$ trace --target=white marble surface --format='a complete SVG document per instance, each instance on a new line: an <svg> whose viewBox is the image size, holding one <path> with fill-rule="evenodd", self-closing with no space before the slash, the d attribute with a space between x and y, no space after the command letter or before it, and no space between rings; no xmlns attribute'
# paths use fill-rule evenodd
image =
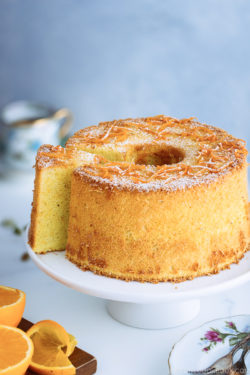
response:
<svg viewBox="0 0 250 375"><path fill-rule="evenodd" d="M174 329L154 331L137 329L125 326L115 321L107 314L104 301L97 298L87 296L63 286L42 273L31 261L21 262L20 257L25 250L23 238L13 235L9 229L0 228L1 243L0 256L0 284L17 287L27 292L27 303L25 313L25 317L35 322L44 319L54 319L64 325L66 329L77 337L80 347L96 356L98 361L98 369L97 374L110 375L164 375L168 374L168 356L172 346L187 331L209 320L231 315L244 314L250 314L250 301L249 296L250 282L240 287L216 296L202 300L201 311L198 317L190 323ZM33 182L31 176L19 176L19 178L10 177L4 180L0 180L0 221L4 218L14 218L21 227L28 222L29 218Z"/></svg>

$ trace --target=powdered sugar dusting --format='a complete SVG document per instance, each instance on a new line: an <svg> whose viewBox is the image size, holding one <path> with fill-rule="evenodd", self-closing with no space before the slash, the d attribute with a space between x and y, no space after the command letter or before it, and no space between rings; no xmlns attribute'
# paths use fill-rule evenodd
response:
<svg viewBox="0 0 250 375"><path fill-rule="evenodd" d="M76 165L98 163L100 160L100 156L87 152L74 149L66 149L60 146L54 146L45 144L41 146L38 151L36 159L37 167L41 169L46 168L51 168L57 166Z"/></svg>
<svg viewBox="0 0 250 375"><path fill-rule="evenodd" d="M120 120L107 123L102 123L96 128L103 129L97 140L93 134L93 129L84 131L86 138L83 142L93 144L95 148L111 148L118 152L137 151L132 146L137 145L143 145L144 155L148 146L156 145L164 150L168 145L180 150L185 154L184 159L174 164L154 165L141 165L133 164L133 159L129 162L117 162L88 166L78 169L76 173L94 183L111 188L123 190L154 191L160 190L171 191L187 189L197 185L209 183L216 180L221 176L244 164L247 152L242 141L233 137L221 129L200 123L193 119L187 119L179 120L163 116L158 116L150 118L145 118Z"/></svg>
<svg viewBox="0 0 250 375"><path fill-rule="evenodd" d="M119 176L115 175L110 178L104 178L97 175L92 175L89 168L80 167L75 170L75 174L85 178L93 184L109 189L120 190L137 191L141 192L162 191L170 192L171 191L186 190L195 186L203 184L207 184L216 181L222 175L227 173L225 170L222 174L215 173L211 173L204 176L174 176L167 178L164 180L155 180L148 182L141 183L136 183L132 181L129 177L125 176Z"/></svg>
<svg viewBox="0 0 250 375"><path fill-rule="evenodd" d="M146 192L159 190L172 191L187 189L197 185L209 183L216 180L221 176L242 165L246 162L246 150L242 141L233 137L221 129L200 123L192 118L179 120L161 115L153 117L133 119L118 120L107 122L81 130L68 140L65 149L60 146L54 147L46 144L38 151L37 164L44 167L50 167L61 164L65 165L70 164L74 166L84 165L81 169L77 169L75 173L93 183L100 184L106 188L134 190ZM157 155L158 150L164 153L167 149L178 150L185 156L181 159L159 162L155 159L150 160L143 158L147 155ZM109 157L112 162L105 159L101 156L95 155L95 153ZM120 152L121 162L114 161Z"/></svg>

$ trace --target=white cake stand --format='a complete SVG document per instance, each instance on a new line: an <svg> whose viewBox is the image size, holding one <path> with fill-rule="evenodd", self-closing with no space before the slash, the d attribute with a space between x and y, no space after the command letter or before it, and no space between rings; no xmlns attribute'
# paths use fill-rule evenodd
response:
<svg viewBox="0 0 250 375"><path fill-rule="evenodd" d="M176 284L166 282L157 284L133 282L127 282L97 275L88 271L84 272L65 258L65 251L61 252L55 252L39 255L35 254L27 243L27 233L26 235L26 246L29 254L38 267L54 279L67 286L86 294L106 299L108 311L113 318L127 325L147 329L160 329L174 327L186 323L196 317L200 309L200 298L223 291L230 288L240 285L250 279L250 253L247 253L238 265L232 265L231 269L223 271L216 275L202 277Z"/></svg>

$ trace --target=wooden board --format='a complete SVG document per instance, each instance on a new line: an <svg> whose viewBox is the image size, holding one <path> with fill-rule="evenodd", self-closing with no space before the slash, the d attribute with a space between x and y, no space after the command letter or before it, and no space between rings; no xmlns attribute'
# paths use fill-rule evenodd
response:
<svg viewBox="0 0 250 375"><path fill-rule="evenodd" d="M84 351L77 347L76 347L74 351L70 357L69 358L72 363L76 368L76 374L79 375L91 375L95 373L97 369L97 362L96 358L92 355ZM26 331L32 326L31 322L23 318L18 327L24 331ZM36 375L35 373L30 370L26 371L26 375Z"/></svg>

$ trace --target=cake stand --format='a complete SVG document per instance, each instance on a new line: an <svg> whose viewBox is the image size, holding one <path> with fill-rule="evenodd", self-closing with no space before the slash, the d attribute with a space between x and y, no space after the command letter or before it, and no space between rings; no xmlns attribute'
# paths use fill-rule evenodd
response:
<svg viewBox="0 0 250 375"><path fill-rule="evenodd" d="M250 280L250 252L246 253L244 258L237 264L232 265L230 269L223 271L216 275L199 277L193 280L175 284L167 282L162 282L157 284L133 282L128 282L97 275L89 271L84 272L68 260L65 256L65 251L47 253L39 255L34 253L27 243L28 230L27 230L25 241L28 252L32 259L39 268L51 277L65 285L83 293L102 298L107 300L107 309L110 315L115 319L124 324L140 328L149 329L160 329L174 327L188 322L198 315L200 308L200 299L212 294L218 293L239 285Z"/></svg>

